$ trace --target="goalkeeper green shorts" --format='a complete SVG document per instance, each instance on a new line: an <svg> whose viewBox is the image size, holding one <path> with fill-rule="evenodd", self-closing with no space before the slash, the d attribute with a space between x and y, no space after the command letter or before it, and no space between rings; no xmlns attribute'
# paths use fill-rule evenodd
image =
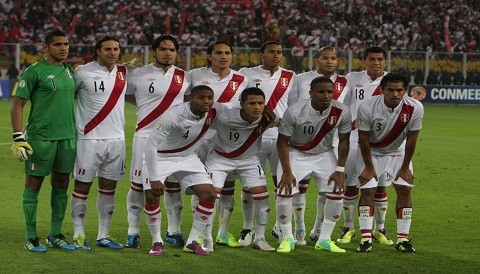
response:
<svg viewBox="0 0 480 274"><path fill-rule="evenodd" d="M61 173L70 173L73 171L76 151L76 138L60 140L26 140L31 146L33 150L33 154L28 156L28 158L25 162L25 170L26 174L34 176L47 176L53 171Z"/></svg>

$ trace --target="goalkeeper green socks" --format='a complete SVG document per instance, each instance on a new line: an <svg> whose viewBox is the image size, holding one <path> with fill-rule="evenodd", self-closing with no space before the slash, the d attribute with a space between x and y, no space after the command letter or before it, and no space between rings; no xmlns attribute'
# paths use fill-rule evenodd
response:
<svg viewBox="0 0 480 274"><path fill-rule="evenodd" d="M38 201L38 197L39 193L31 190L25 187L23 194L23 198L22 205L24 213L26 226L26 240L31 238L38 237L36 226L36 217Z"/></svg>
<svg viewBox="0 0 480 274"><path fill-rule="evenodd" d="M52 211L51 216L51 224L50 235L54 236L60 234L62 231L62 224L65 216L65 212L67 205L67 200L68 198L66 194L68 189L56 188L52 187L51 194L51 207Z"/></svg>

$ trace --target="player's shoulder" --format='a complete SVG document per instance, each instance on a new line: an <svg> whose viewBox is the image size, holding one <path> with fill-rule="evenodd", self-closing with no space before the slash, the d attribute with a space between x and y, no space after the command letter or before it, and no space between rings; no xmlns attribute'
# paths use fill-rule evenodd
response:
<svg viewBox="0 0 480 274"><path fill-rule="evenodd" d="M419 109L423 109L424 108L422 103L416 99L413 98L409 96L404 96L404 98L403 99L405 104L412 106Z"/></svg>
<svg viewBox="0 0 480 274"><path fill-rule="evenodd" d="M348 81L351 82L358 81L362 79L366 74L366 71L352 71L345 76Z"/></svg>
<svg viewBox="0 0 480 274"><path fill-rule="evenodd" d="M206 74L208 72L208 68L206 67L199 67L201 68L196 68L189 70L189 74L193 75Z"/></svg>
<svg viewBox="0 0 480 274"><path fill-rule="evenodd" d="M294 103L287 108L288 111L294 116L299 116L300 113L306 108L308 108L311 103L311 99L305 99Z"/></svg>
<svg viewBox="0 0 480 274"><path fill-rule="evenodd" d="M244 67L238 70L238 72L243 74L244 75L248 76L250 74L256 74L262 70L261 66L259 64L258 66L250 67Z"/></svg>
<svg viewBox="0 0 480 274"><path fill-rule="evenodd" d="M297 80L302 81L300 80L304 80L311 79L322 76L316 71L314 70L310 71L309 71L301 73L297 75Z"/></svg>
<svg viewBox="0 0 480 274"><path fill-rule="evenodd" d="M92 71L96 69L98 65L97 65L98 63L94 61L78 66L75 70L75 73L79 73Z"/></svg>
<svg viewBox="0 0 480 274"><path fill-rule="evenodd" d="M284 73L290 74L295 77L298 75L292 70L287 69L282 67L280 67L281 72Z"/></svg>
<svg viewBox="0 0 480 274"><path fill-rule="evenodd" d="M331 105L337 108L344 110L348 110L348 107L344 104L336 100L332 100L331 103Z"/></svg>

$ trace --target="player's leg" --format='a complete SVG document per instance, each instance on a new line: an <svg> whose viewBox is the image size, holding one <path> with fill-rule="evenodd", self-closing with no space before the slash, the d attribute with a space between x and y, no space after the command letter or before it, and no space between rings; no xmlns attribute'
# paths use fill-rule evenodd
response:
<svg viewBox="0 0 480 274"><path fill-rule="evenodd" d="M323 193L319 192L317 196L316 211L316 216L314 225L311 231L310 232L309 237L311 241L316 242L321 232L321 227L323 222L324 216L324 208L326 200L326 198L325 193Z"/></svg>
<svg viewBox="0 0 480 274"><path fill-rule="evenodd" d="M243 223L242 229L240 233L239 240L238 240L241 245L246 246L250 245L253 241L254 227L254 201L251 192L247 188L242 188L241 201L242 201Z"/></svg>
<svg viewBox="0 0 480 274"><path fill-rule="evenodd" d="M145 201L144 208L146 223L149 231L152 238L152 245L149 255L154 256L162 256L163 252L164 243L161 237L161 219L160 198L159 196L155 196L152 191L150 187L145 187Z"/></svg>
<svg viewBox="0 0 480 274"><path fill-rule="evenodd" d="M182 217L183 207L183 203L180 184L177 182L173 182L175 181L173 177L168 177L165 183L164 205L166 210L167 216L167 232L165 236L165 241L169 243L170 245L183 248L185 244L185 240L180 228Z"/></svg>
<svg viewBox="0 0 480 274"><path fill-rule="evenodd" d="M144 202L144 193L142 181L142 173L148 171L143 169L143 154L146 138L146 137L135 136L133 140L132 155L130 171L130 187L128 192L126 201L127 203L127 215L128 229L125 247L130 248L138 248L140 243L139 242L140 235L139 234L139 225Z"/></svg>
<svg viewBox="0 0 480 274"><path fill-rule="evenodd" d="M374 211L374 201L373 201L376 190L376 187L378 183L374 178L368 183L360 188L361 193L359 201L358 211L359 217L359 226L361 233L361 242L359 248L356 250L359 252L368 252L371 250L372 240L373 219Z"/></svg>
<svg viewBox="0 0 480 274"><path fill-rule="evenodd" d="M216 192L219 190L221 191L218 202L218 206L219 224L218 233L216 239L216 243L233 247L238 247L242 246L237 241L232 234L228 233L228 226L231 219L234 207L234 194L235 182L227 180L224 185L222 189L217 189ZM207 169L210 171L212 169Z"/></svg>
<svg viewBox="0 0 480 274"><path fill-rule="evenodd" d="M392 245L393 241L388 237L385 227L385 222L388 205L388 201L386 189L385 187L378 186L374 198L374 220L375 228L374 226L373 236L379 243L387 245ZM385 173L379 178L380 182L386 181L386 173Z"/></svg>
<svg viewBox="0 0 480 274"><path fill-rule="evenodd" d="M293 196L292 201L294 215L295 225L295 245L306 245L305 236L305 231L306 231L304 218L305 214L306 196L306 192L308 188L309 183L309 179L306 179L299 182L298 181L299 193Z"/></svg>
<svg viewBox="0 0 480 274"><path fill-rule="evenodd" d="M28 175L28 167L25 182L25 187L23 192L22 203L23 213L24 211L26 233L25 236L25 248L30 251L35 252L46 252L47 248L40 243L38 233L36 227L36 216L37 212L39 191L40 191L44 178L43 176Z"/></svg>
<svg viewBox="0 0 480 274"><path fill-rule="evenodd" d="M356 171L356 162L358 149L357 145L352 145L352 141L351 143L348 156L345 166L345 171L346 177L345 184L346 186L344 194L343 203L343 211L344 225L341 234L337 240L338 243L349 243L355 234L355 219L357 215L357 211L359 198L359 189L358 174Z"/></svg>

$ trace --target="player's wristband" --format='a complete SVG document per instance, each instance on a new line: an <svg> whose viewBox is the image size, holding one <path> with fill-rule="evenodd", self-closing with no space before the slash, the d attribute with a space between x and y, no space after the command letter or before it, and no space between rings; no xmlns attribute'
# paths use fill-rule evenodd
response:
<svg viewBox="0 0 480 274"><path fill-rule="evenodd" d="M23 132L14 132L12 136L13 137L13 141L16 142L24 142L26 141L24 136Z"/></svg>
<svg viewBox="0 0 480 274"><path fill-rule="evenodd" d="M337 172L341 172L344 173L345 171L345 167L339 166L337 166L335 171Z"/></svg>

